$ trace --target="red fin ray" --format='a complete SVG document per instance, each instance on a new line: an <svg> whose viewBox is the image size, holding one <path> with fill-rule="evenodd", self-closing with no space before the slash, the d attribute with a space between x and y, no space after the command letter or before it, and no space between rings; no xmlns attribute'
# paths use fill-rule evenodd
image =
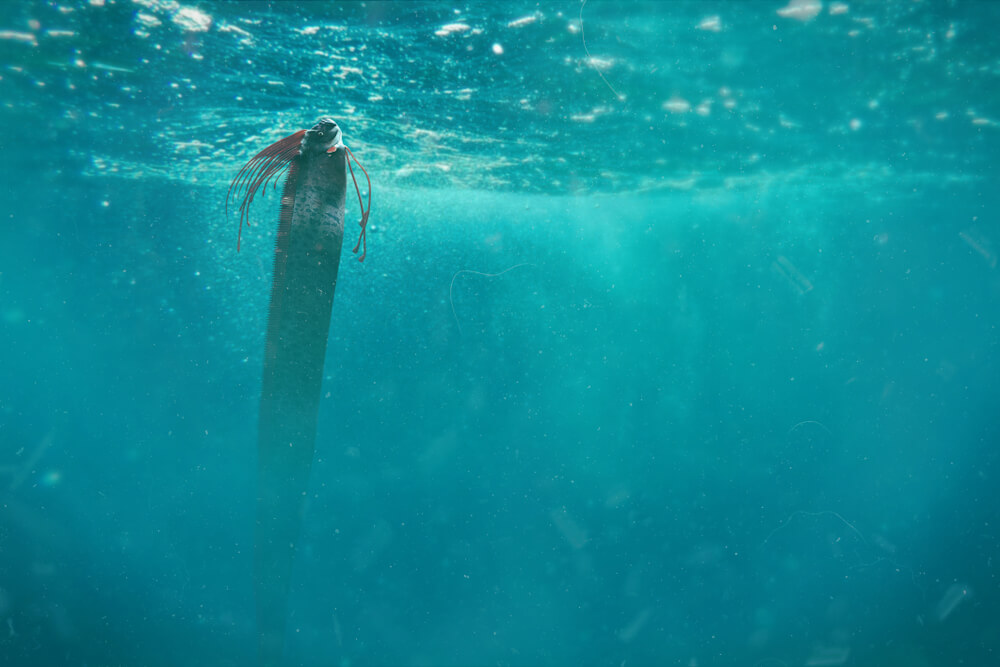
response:
<svg viewBox="0 0 1000 667"><path fill-rule="evenodd" d="M365 169L356 158L351 150L345 146L345 149L348 157L347 162L356 191L358 198L362 216L360 223L361 230L358 241L353 250L354 254L358 252L359 247L363 248L359 261L363 262L366 256L367 249L366 240L366 228L369 216L371 205L372 193L370 177ZM362 200L359 187L351 163L351 159L355 162L363 172L367 181L368 193L368 203L366 207Z"/></svg>
<svg viewBox="0 0 1000 667"><path fill-rule="evenodd" d="M249 224L249 208L257 192L274 179L273 187L276 188L278 176L287 169L292 160L299 154L302 139L306 131L301 130L278 141L263 149L243 166L231 183L226 200L226 213L228 217L229 200L240 200L239 210L240 216L237 248L239 252L243 223Z"/></svg>

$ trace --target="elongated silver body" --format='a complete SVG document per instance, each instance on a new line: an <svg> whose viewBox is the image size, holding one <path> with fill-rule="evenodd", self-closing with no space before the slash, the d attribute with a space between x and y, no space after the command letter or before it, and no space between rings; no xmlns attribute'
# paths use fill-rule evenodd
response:
<svg viewBox="0 0 1000 667"><path fill-rule="evenodd" d="M258 457L258 487L255 546L255 581L260 660L261 667L278 667L282 661L291 575L314 452L324 362L343 238L346 185L346 152L342 147L333 152L327 152L340 144L340 129L326 118L303 136L300 154L291 160L282 196L281 213L275 251L273 284L270 304L259 416Z"/></svg>

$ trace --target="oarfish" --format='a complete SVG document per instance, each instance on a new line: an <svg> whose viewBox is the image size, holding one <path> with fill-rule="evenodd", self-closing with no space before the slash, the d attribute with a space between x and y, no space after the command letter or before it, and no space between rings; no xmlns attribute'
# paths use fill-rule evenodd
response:
<svg viewBox="0 0 1000 667"><path fill-rule="evenodd" d="M323 117L310 130L300 130L265 148L248 162L232 181L225 203L239 201L240 227L237 246L255 194L287 170L281 201L266 340L259 415L255 559L255 585L260 661L261 667L274 667L281 664L291 574L313 457L325 355L343 238L347 171L354 177L351 160L362 167L343 143L341 130L332 119ZM368 206L362 205L361 231L354 253L362 246L361 261L366 252L366 226L371 203L371 185L368 179ZM359 204L362 195L354 179Z"/></svg>

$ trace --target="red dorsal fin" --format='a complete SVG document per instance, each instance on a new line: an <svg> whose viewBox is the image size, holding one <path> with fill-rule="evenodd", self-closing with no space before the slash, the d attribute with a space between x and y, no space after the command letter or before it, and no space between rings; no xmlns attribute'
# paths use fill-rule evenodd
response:
<svg viewBox="0 0 1000 667"><path fill-rule="evenodd" d="M239 210L240 214L237 249L239 252L242 229L244 222L249 226L249 207L259 189L265 188L270 180L274 178L274 188L277 184L276 176L284 171L299 153L301 142L306 130L300 130L272 144L261 151L247 162L232 181L226 199L226 213L228 217L229 200L240 200Z"/></svg>

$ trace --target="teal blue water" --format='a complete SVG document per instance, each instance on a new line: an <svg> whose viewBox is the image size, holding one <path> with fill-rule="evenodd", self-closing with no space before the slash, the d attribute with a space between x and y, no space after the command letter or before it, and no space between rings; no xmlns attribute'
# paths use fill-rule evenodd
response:
<svg viewBox="0 0 1000 667"><path fill-rule="evenodd" d="M644 2L358 3L54 0L0 5L0 665L249 666L255 663L253 551L257 413L278 192L257 199L238 254L236 220L222 209L230 179L247 159L269 143L330 114L373 180L366 262L345 251L331 325L315 464L297 557L286 654L288 665L987 666L1000 661L1000 500L1000 331L1000 43L994 37L1000 4L988 2ZM347 246L352 247L360 212L349 198Z"/></svg>

